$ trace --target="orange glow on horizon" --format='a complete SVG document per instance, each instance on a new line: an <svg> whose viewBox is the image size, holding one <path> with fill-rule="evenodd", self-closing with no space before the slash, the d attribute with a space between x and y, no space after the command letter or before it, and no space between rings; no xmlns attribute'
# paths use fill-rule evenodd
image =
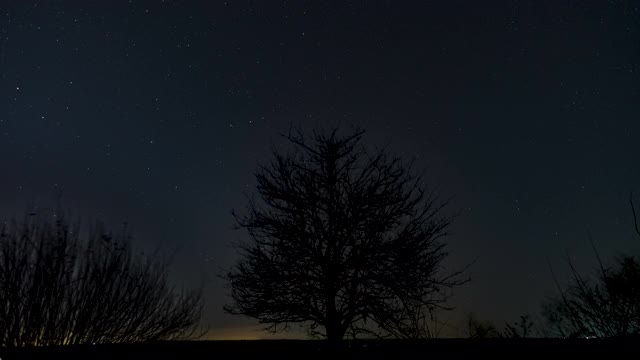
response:
<svg viewBox="0 0 640 360"><path fill-rule="evenodd" d="M260 327L252 326L237 326L235 327L223 327L210 329L203 338L203 340L264 340L287 339L307 339L308 337L304 333L291 331L274 334L261 329Z"/></svg>

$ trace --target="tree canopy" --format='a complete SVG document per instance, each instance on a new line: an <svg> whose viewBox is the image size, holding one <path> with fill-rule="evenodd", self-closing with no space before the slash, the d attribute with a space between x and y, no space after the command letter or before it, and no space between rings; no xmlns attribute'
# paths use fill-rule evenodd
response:
<svg viewBox="0 0 640 360"><path fill-rule="evenodd" d="M283 151L275 150L271 161L259 167L256 173L257 193L249 199L246 211L240 213L234 212L238 227L248 232L249 240L238 245L241 257L226 276L231 288L232 303L226 307L227 312L253 317L272 331L279 331L292 324L303 324L311 334L334 339L366 333L410 337L416 335L416 327L424 325L424 314L446 307L451 288L464 282L459 271L445 273L442 262L447 256L444 240L452 220L443 210L447 204L427 189L423 178L415 173L412 165L383 149L369 150L362 143L364 130L346 132L336 129L306 134L300 131L284 135L292 149Z"/></svg>

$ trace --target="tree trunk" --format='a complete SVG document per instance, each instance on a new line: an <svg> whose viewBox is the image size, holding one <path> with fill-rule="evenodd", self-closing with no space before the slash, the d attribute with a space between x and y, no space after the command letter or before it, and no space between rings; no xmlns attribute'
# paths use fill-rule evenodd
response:
<svg viewBox="0 0 640 360"><path fill-rule="evenodd" d="M332 321L332 323L328 323L325 328L327 337L327 339L333 342L343 340L345 332L343 327L341 323L338 321Z"/></svg>
<svg viewBox="0 0 640 360"><path fill-rule="evenodd" d="M343 328L341 320L336 309L335 301L335 297L332 295L326 295L326 317L325 328L327 339L333 342L342 340L345 332Z"/></svg>

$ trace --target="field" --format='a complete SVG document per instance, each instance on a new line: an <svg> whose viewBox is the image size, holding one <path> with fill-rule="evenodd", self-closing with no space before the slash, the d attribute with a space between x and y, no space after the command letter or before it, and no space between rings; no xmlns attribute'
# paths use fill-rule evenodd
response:
<svg viewBox="0 0 640 360"><path fill-rule="evenodd" d="M337 345L332 345L324 341L288 340L160 342L155 343L57 347L24 349L19 351L2 351L1 360L24 359L143 359L147 360L166 359L215 359L235 357L242 358L326 358L330 357L367 358L387 358L408 357L420 359L483 358L487 356L505 358L541 358L541 357L578 359L585 358L634 358L633 353L637 356L640 352L638 339L577 339L573 340L551 339L439 339L418 341L400 340L369 340L345 341Z"/></svg>

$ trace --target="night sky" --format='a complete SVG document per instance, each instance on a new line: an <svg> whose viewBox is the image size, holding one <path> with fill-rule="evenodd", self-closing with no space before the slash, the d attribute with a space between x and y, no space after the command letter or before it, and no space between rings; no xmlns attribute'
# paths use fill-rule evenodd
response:
<svg viewBox="0 0 640 360"><path fill-rule="evenodd" d="M271 145L282 143L277 135L295 125L308 130L318 126L358 125L368 130L366 141L372 146L388 143L396 153L415 158L431 185L444 196L454 196L452 210L462 210L452 230L449 265L454 268L475 261L469 273L473 281L456 292L449 333L455 333L456 323L469 312L500 325L525 313L538 314L542 300L555 292L548 262L563 280L567 271L562 259L567 250L582 270L589 271L594 259L587 240L589 231L604 257L640 249L640 243L633 237L628 198L630 191L640 192L640 3L635 1L519 1L490 2L462 1L427 2L373 1L229 1L185 2L47 1L2 1L0 7L0 215L3 219L33 206L52 207L60 193L64 206L85 220L101 219L110 224L131 223L138 246L176 251L172 278L187 287L206 283L206 323L212 328L208 338L253 338L267 335L250 330L256 323L222 313L227 291L218 276L235 261L230 243L247 235L233 229L232 208L242 209L254 184L253 171L258 163L268 158Z"/></svg>

